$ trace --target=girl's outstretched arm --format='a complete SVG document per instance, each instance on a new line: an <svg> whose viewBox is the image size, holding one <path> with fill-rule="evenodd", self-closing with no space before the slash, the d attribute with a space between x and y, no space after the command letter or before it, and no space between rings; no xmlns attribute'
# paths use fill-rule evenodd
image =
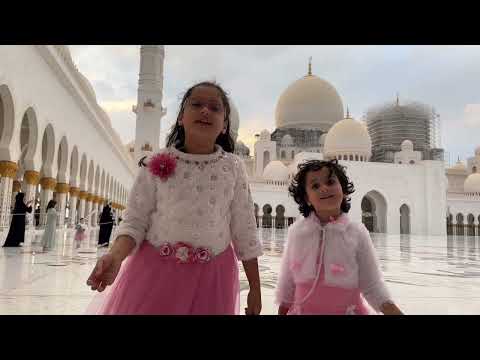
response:
<svg viewBox="0 0 480 360"><path fill-rule="evenodd" d="M246 315L259 315L261 311L262 306L261 299L261 295L259 273L258 263L257 258L253 258L253 259L242 261L243 267L245 271L249 284L250 289L248 294L247 303L247 308L245 309Z"/></svg>

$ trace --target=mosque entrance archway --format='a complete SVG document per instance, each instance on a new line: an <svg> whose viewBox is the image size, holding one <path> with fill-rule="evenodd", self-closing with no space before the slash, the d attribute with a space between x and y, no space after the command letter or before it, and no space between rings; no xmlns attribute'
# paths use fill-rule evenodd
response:
<svg viewBox="0 0 480 360"><path fill-rule="evenodd" d="M410 234L410 211L409 207L405 204L403 204L400 208L400 234Z"/></svg>
<svg viewBox="0 0 480 360"><path fill-rule="evenodd" d="M267 204L263 206L262 211L263 209L262 223L262 227L265 228L271 228L272 226L272 207L268 204Z"/></svg>
<svg viewBox="0 0 480 360"><path fill-rule="evenodd" d="M278 205L276 208L275 224L275 228L280 229L282 229L286 227L285 224L285 209L283 205Z"/></svg>
<svg viewBox="0 0 480 360"><path fill-rule="evenodd" d="M385 233L387 232L387 223L386 219L387 209L387 204L385 198L377 191L374 190L367 193L362 199L361 205L362 213L362 222L370 232Z"/></svg>

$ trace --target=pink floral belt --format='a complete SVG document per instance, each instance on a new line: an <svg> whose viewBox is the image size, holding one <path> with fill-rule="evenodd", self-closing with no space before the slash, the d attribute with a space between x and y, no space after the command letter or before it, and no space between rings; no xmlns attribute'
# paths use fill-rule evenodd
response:
<svg viewBox="0 0 480 360"><path fill-rule="evenodd" d="M191 245L187 243L181 242L174 243L176 244L165 243L158 247L159 252L161 257L175 259L177 263L183 264L206 263L210 262L213 257L213 253L210 249L203 247L198 247L196 248Z"/></svg>

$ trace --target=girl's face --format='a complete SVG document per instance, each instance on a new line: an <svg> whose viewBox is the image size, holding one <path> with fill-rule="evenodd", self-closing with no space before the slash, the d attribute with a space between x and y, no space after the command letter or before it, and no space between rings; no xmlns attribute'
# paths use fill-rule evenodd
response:
<svg viewBox="0 0 480 360"><path fill-rule="evenodd" d="M340 211L342 201L344 196L341 185L334 172L329 176L330 171L328 167L324 167L317 171L311 171L307 173L306 182L307 203L311 204L314 208L317 215L338 215Z"/></svg>
<svg viewBox="0 0 480 360"><path fill-rule="evenodd" d="M226 128L225 118L226 110L218 90L216 88L207 86L199 86L194 89L189 97L185 102L183 114L181 120L183 126L185 130L185 136L213 144L224 128Z"/></svg>

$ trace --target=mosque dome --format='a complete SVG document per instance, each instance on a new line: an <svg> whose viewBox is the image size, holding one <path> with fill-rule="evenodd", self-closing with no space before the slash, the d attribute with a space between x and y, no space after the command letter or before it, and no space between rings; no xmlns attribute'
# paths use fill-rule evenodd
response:
<svg viewBox="0 0 480 360"><path fill-rule="evenodd" d="M336 89L328 82L312 74L310 69L308 74L304 77L292 83L281 95L276 105L275 118L277 128L288 128L319 129L325 132L329 130L331 126L341 120L344 116L343 103Z"/></svg>
<svg viewBox="0 0 480 360"><path fill-rule="evenodd" d="M479 194L480 194L480 173L474 173L469 175L466 179L464 183L464 192L468 193Z"/></svg>
<svg viewBox="0 0 480 360"><path fill-rule="evenodd" d="M413 151L414 147L412 141L408 140L404 140L401 144L401 150L404 151Z"/></svg>
<svg viewBox="0 0 480 360"><path fill-rule="evenodd" d="M371 140L367 130L360 122L350 118L347 114L347 117L334 125L327 134L325 139L324 152L326 158L333 158L346 155L357 155L367 159L368 160L371 155Z"/></svg>
<svg viewBox="0 0 480 360"><path fill-rule="evenodd" d="M289 171L287 167L280 161L275 160L268 163L263 172L263 178L267 180L278 181L287 181L288 179Z"/></svg>

